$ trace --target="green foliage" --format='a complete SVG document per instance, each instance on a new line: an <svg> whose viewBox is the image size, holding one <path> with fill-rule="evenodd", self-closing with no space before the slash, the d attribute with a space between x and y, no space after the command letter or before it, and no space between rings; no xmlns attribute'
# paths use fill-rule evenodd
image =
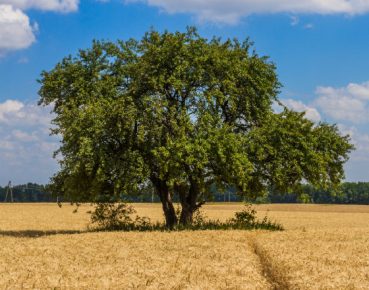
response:
<svg viewBox="0 0 369 290"><path fill-rule="evenodd" d="M255 223L256 219L256 210L253 208L252 208L251 204L246 204L244 210L235 213L235 218L232 219L231 222L237 224L251 224Z"/></svg>
<svg viewBox="0 0 369 290"><path fill-rule="evenodd" d="M98 203L95 208L91 215L91 221L92 225L96 225L98 229L109 230L122 230L126 231L137 230L143 230L152 227L150 220L146 217L141 217L137 216L133 219L131 216L137 213L136 212L133 207L125 203L121 202L115 203Z"/></svg>
<svg viewBox="0 0 369 290"><path fill-rule="evenodd" d="M149 31L141 40L120 41L116 43L95 41L90 49L80 50L79 55L66 57L49 72L43 72L40 81L40 105L51 105L55 115L53 133L62 136L61 148L55 153L60 155L60 171L52 178L50 189L54 192L76 202L99 200L100 196L136 195L149 183L153 186L162 203L169 228L177 223L172 200L174 195L179 196L181 207L180 223L192 222L193 213L209 198L211 185L216 184L217 189L235 187L239 194L250 196L263 196L270 187L287 191L297 190L304 181L323 188L337 187L343 176L343 166L352 147L347 136L340 136L336 126L313 123L304 118L304 114L286 110L280 114L275 114L272 109L280 87L273 63L253 50L251 42L216 38L209 40L200 36L194 28L189 28L185 33Z"/></svg>
<svg viewBox="0 0 369 290"><path fill-rule="evenodd" d="M165 224L157 223L152 223L149 218L136 216L131 217L137 213L132 206L122 202L115 203L98 203L91 215L91 226L89 226L90 230L99 231L164 231L168 230ZM193 223L185 225L181 224L176 224L171 230L175 231L188 230L230 230L234 229L245 230L257 229L272 230L283 230L283 226L277 223L270 221L266 215L261 221L257 219L257 214L256 210L252 208L251 204L246 204L244 210L235 213L235 217L224 222L217 220L210 220L198 209L194 214Z"/></svg>
<svg viewBox="0 0 369 290"><path fill-rule="evenodd" d="M315 124L304 117L304 113L298 113L287 110L279 114L270 115L265 121L263 125L251 131L249 135L248 150L252 162L258 166L254 173L254 178L255 192L259 192L264 185L263 182L268 181L269 185L274 191L283 192L300 192L302 188L302 181L306 181L318 188L331 189L338 188L344 175L343 165L348 159L348 153L352 150L353 146L349 143L349 137L340 135L338 129L335 125L330 125L322 123Z"/></svg>
<svg viewBox="0 0 369 290"><path fill-rule="evenodd" d="M232 228L237 229L256 229L279 230L284 230L283 226L277 223L272 221L265 215L261 221L257 219L257 214L256 210L252 206L252 204L245 204L245 208L241 211L235 213L235 217L231 219L227 222Z"/></svg>

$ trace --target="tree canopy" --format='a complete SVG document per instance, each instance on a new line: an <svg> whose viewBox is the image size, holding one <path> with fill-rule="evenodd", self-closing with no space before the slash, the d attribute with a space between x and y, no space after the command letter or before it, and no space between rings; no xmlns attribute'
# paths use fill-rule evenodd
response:
<svg viewBox="0 0 369 290"><path fill-rule="evenodd" d="M77 56L67 56L50 71L44 71L41 76L40 105L51 105L55 114L53 133L61 136L61 145L56 154L60 154L60 170L51 180L51 190L76 201L102 201L112 197L120 197L122 193L135 194L150 183L154 188L162 203L167 226L172 228L177 222L184 224L190 223L194 212L204 203L210 193L209 187L214 184L219 188L234 186L239 194L253 196L261 195L270 187L283 191L296 190L303 183L307 182L322 188L337 186L344 176L343 165L352 149L348 136L341 136L336 126L323 123L316 124L304 118L304 114L286 110L276 114L272 109L272 104L276 102L280 87L275 66L267 57L259 56L253 49L252 42L215 38L209 40L200 36L194 28L188 28L185 33L148 31L142 39L115 42L95 41L90 49L80 50ZM171 199L178 195L181 205L181 215L178 222Z"/></svg>

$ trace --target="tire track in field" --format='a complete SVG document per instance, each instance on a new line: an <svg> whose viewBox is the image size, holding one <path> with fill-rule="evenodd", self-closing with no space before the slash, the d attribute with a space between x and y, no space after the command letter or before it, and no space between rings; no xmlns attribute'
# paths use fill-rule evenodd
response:
<svg viewBox="0 0 369 290"><path fill-rule="evenodd" d="M272 289L279 290L288 290L292 289L288 282L286 278L281 272L281 270L276 268L266 252L257 242L255 237L250 237L249 244L255 254L258 258L260 262L262 269L262 273L263 275L271 285Z"/></svg>

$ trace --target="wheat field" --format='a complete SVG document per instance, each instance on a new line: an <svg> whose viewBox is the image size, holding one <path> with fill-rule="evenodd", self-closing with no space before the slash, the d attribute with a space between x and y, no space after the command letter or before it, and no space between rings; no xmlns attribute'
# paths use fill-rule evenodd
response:
<svg viewBox="0 0 369 290"><path fill-rule="evenodd" d="M250 231L119 232L87 232L90 205L83 205L73 214L75 207L65 204L60 208L54 204L0 204L0 289L208 289L369 289L369 206L311 205L263 205L255 206L261 218L265 215L283 224L286 230L282 232ZM226 219L242 208L242 204L211 204L204 207L204 214L210 218ZM135 204L138 214L150 217L154 221L163 219L159 204Z"/></svg>

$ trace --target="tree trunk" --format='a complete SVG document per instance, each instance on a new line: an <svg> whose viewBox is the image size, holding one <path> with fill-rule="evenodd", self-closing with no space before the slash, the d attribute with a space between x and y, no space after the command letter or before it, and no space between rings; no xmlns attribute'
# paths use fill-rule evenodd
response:
<svg viewBox="0 0 369 290"><path fill-rule="evenodd" d="M181 201L181 206L182 208L180 218L180 224L184 225L188 225L192 224L193 220L193 215L195 210L193 210L186 202L182 203Z"/></svg>
<svg viewBox="0 0 369 290"><path fill-rule="evenodd" d="M193 220L193 216L194 212L200 208L202 204L203 203L196 203L198 195L199 197L199 192L198 187L196 183L192 178L189 179L190 183L190 186L188 191L184 190L180 190L178 193L180 198L181 206L180 224L185 225L187 225L192 224Z"/></svg>
<svg viewBox="0 0 369 290"><path fill-rule="evenodd" d="M178 223L177 218L174 207L172 201L171 195L169 191L169 189L165 181L161 180L157 178L151 178L151 180L155 188L156 192L159 197L161 201L164 214L166 222L166 227L170 229L174 229L172 228Z"/></svg>
<svg viewBox="0 0 369 290"><path fill-rule="evenodd" d="M174 229L173 228L177 223L177 218L173 204L171 198L171 197L169 193L166 197L162 198L161 199L163 209L166 221L166 227L170 229Z"/></svg>

